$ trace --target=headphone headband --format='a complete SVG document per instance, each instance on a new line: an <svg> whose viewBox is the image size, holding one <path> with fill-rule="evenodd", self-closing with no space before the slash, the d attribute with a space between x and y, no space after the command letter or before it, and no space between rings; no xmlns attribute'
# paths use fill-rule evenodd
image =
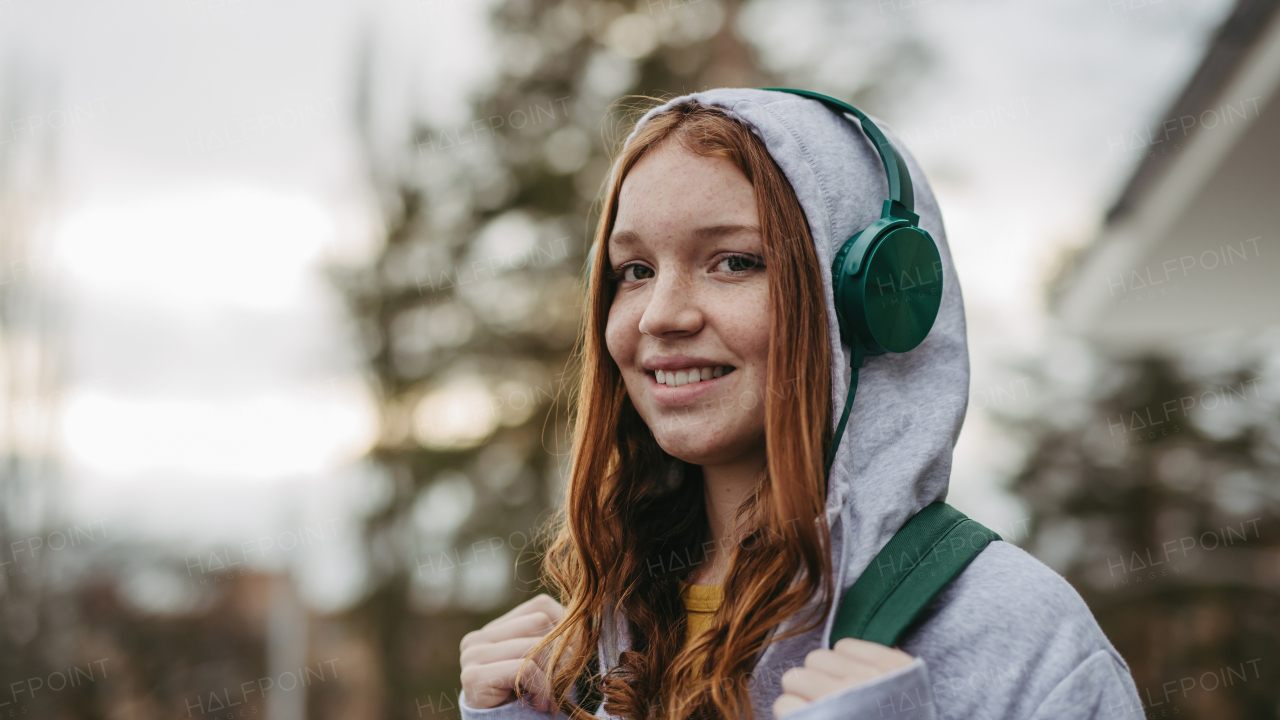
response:
<svg viewBox="0 0 1280 720"><path fill-rule="evenodd" d="M883 133L866 114L854 107L836 98L808 90L788 88L760 88L764 90L788 93L819 101L830 107L838 113L849 113L857 117L863 130L872 141L880 156L887 176L889 189L889 202L883 215L909 220L914 220L914 199L913 188L909 172L905 161L896 151ZM904 215L898 212L899 208L893 207L895 203L910 214Z"/></svg>

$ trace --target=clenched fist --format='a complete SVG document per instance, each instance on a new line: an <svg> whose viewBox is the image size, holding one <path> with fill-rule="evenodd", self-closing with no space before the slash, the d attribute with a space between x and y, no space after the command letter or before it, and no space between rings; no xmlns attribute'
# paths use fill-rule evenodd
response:
<svg viewBox="0 0 1280 720"><path fill-rule="evenodd" d="M862 640L846 638L838 641L832 650L815 650L806 655L804 666L791 668L781 677L783 693L773 704L775 719L816 700L868 681L911 663L913 658L901 650Z"/></svg>
<svg viewBox="0 0 1280 720"><path fill-rule="evenodd" d="M492 708L516 700L514 689L517 674L530 649L558 623L564 614L564 608L547 594L541 594L525 602L478 630L466 634L461 642L461 681L466 705L474 709ZM545 669L546 657L533 657L530 670L526 673L522 687L529 693L532 704L539 711L550 711L551 703Z"/></svg>

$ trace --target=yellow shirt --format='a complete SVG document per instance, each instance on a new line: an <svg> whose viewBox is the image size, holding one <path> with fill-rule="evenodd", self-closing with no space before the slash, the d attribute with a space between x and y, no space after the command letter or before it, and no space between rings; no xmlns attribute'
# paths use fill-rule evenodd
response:
<svg viewBox="0 0 1280 720"><path fill-rule="evenodd" d="M685 639L686 644L693 637L709 628L712 617L723 602L723 585L688 585L682 594L682 598L687 614L687 625Z"/></svg>

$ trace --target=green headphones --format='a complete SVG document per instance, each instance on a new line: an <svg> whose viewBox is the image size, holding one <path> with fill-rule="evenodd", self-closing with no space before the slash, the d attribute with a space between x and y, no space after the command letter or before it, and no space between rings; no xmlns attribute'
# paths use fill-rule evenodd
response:
<svg viewBox="0 0 1280 720"><path fill-rule="evenodd" d="M834 303L843 342L852 348L852 372L847 400L825 460L828 474L851 410L858 382L858 373L867 355L907 352L922 343L936 320L942 297L943 265L935 242L926 231L918 227L919 218L914 211L913 188L907 165L876 125L863 112L835 98L810 91L786 88L761 88L765 90L790 93L821 102L841 115L853 114L878 151L888 178L889 198L884 200L881 218L849 238L835 255L832 270ZM587 257L588 289L596 251L594 244Z"/></svg>

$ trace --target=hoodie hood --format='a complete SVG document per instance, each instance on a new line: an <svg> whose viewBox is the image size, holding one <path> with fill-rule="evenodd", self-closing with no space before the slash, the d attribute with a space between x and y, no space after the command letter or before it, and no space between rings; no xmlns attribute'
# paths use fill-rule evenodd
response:
<svg viewBox="0 0 1280 720"><path fill-rule="evenodd" d="M833 546L833 566L842 576L841 589L849 586L900 527L922 507L946 498L954 447L967 407L969 368L963 303L939 209L922 170L888 126L874 120L909 166L920 227L935 239L943 264L943 295L937 319L925 340L909 353L868 356L860 373L855 403L828 478L826 513L831 528L842 525L843 543ZM842 343L833 298L831 267L835 254L849 238L878 219L889 189L884 167L871 141L862 133L856 119L846 118L817 101L782 92L740 88L712 90L678 97L646 113L637 125L687 99L721 109L758 135L793 187L806 216L820 264L832 362L833 427L843 411L850 382L850 348Z"/></svg>
<svg viewBox="0 0 1280 720"><path fill-rule="evenodd" d="M946 498L955 442L967 407L969 366L962 298L939 209L922 170L891 129L872 118L909 165L919 225L935 239L943 264L943 297L936 321L923 343L908 353L868 356L860 373L855 403L828 478L826 514L832 533L832 560L839 592L848 589L897 530L922 507ZM832 358L833 427L842 413L850 381L850 348L842 343L833 300L831 269L834 255L849 238L878 219L889 189L884 166L872 142L860 129L857 119L839 115L818 101L783 92L748 89L717 89L678 97L646 113L637 125L687 99L721 109L759 137L794 189L808 222L820 263ZM800 637L769 645L757 664L758 670L794 642L812 643L814 638ZM835 615L834 605L821 631L824 648Z"/></svg>

